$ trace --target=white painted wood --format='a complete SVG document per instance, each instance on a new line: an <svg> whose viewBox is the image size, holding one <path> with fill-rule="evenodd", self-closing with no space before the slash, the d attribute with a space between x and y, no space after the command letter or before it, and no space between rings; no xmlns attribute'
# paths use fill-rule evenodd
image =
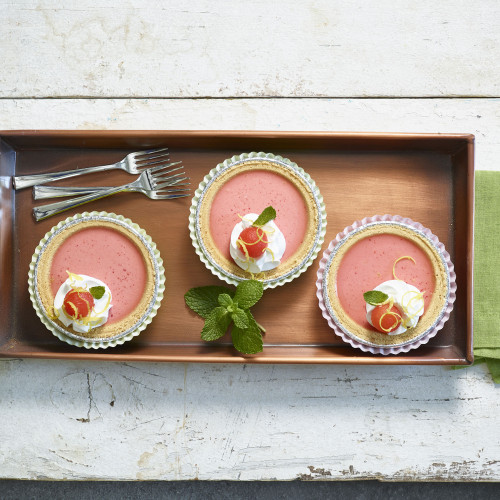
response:
<svg viewBox="0 0 500 500"><path fill-rule="evenodd" d="M63 362L24 360L0 360L1 439L0 476L36 479L198 479L202 480L233 479L355 479L376 478L390 480L498 480L500 476L498 436L500 405L498 392L481 366L459 371L434 367L255 366Z"/></svg>
<svg viewBox="0 0 500 500"><path fill-rule="evenodd" d="M78 362L41 360L0 360L0 478L145 480L150 479L332 480L375 478L385 480L500 480L500 394L483 365L456 371L443 367L280 366ZM0 100L0 114L4 128L147 129L237 129L447 132L468 132L477 134L477 168L498 169L500 113L497 99L362 100L294 99L204 100L55 100Z"/></svg>
<svg viewBox="0 0 500 500"><path fill-rule="evenodd" d="M0 76L0 97L251 97L274 96L290 97L413 96L498 96L500 92L500 43L500 3L496 0L473 2L462 0L355 0L347 2L343 0L192 0L188 1L94 0L16 0L0 0L0 45L2 56Z"/></svg>

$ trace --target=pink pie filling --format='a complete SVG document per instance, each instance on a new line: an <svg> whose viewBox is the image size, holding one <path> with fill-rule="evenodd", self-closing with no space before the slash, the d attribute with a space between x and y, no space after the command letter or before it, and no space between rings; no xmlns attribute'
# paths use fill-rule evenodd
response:
<svg viewBox="0 0 500 500"><path fill-rule="evenodd" d="M431 262L423 250L406 238L390 234L379 234L364 238L353 245L345 254L340 264L337 275L337 292L340 303L347 314L357 323L366 328L372 329L366 319L366 304L363 298L363 293L373 289L383 282L394 279L393 274L393 265L396 260L404 256L411 256L415 260L415 264L409 259L400 260L396 265L396 277L414 286L424 293L424 311L426 310L435 287L435 279Z"/></svg>
<svg viewBox="0 0 500 500"><path fill-rule="evenodd" d="M295 253L303 241L306 233L308 218L305 202L301 194L290 181L278 174L262 170L245 172L232 178L221 187L213 200L210 215L210 230L214 241L218 249L227 259L231 259L229 249L231 233L234 227L241 219L238 215L244 216L248 213L260 214L267 206L272 205L277 212L276 223L285 236L286 242L286 248L282 262Z"/></svg>
<svg viewBox="0 0 500 500"><path fill-rule="evenodd" d="M68 278L66 270L74 273L87 275L102 280L110 288L112 295L112 306L108 319L109 323L120 321L133 311L139 302L144 292L147 278L145 265L142 255L134 243L124 235L109 228L101 228L94 227L78 231L66 239L56 251L51 267L52 291L55 296L61 284Z"/></svg>

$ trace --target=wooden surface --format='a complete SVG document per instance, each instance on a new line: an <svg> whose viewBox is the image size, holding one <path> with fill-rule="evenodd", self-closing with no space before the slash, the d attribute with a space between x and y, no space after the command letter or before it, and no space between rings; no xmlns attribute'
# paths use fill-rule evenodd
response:
<svg viewBox="0 0 500 500"><path fill-rule="evenodd" d="M137 1L68 0L62 9L58 0L18 1L1 0L0 5L5 20L0 29L5 45L0 84L2 97L67 97L80 96L111 97L283 97L458 96L496 96L500 85L498 32L500 24L500 4L495 0L484 0L472 3L462 0L421 0L416 4L410 0L355 0L351 2L324 0L245 0Z"/></svg>
<svg viewBox="0 0 500 500"><path fill-rule="evenodd" d="M136 2L68 2L63 10L58 2L0 2L4 16L0 28L3 67L0 76L0 113L3 129L211 129L457 132L475 133L477 169L499 169L500 145L499 56L499 7L496 1L470 2L344 2L336 1L221 3L205 2ZM500 480L500 394L483 365L456 371L436 366L413 367L165 364L1 359L0 364L0 478L45 479L271 479Z"/></svg>

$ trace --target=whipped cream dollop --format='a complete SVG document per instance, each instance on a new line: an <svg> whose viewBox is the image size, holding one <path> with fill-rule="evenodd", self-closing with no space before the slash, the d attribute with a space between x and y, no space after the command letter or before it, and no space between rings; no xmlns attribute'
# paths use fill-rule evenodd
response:
<svg viewBox="0 0 500 500"><path fill-rule="evenodd" d="M66 326L71 326L74 331L81 333L87 333L92 329L102 325L108 320L109 309L112 307L111 302L112 298L111 291L105 283L98 279L83 275L71 274L60 287L54 299L54 309L58 320ZM101 285L105 290L103 296L99 299L94 298L94 305L89 316L90 317L78 319L68 316L63 306L64 300L67 293L76 288L83 288L88 290L92 287L96 287Z"/></svg>
<svg viewBox="0 0 500 500"><path fill-rule="evenodd" d="M422 294L416 287L401 280L389 280L377 286L374 290L382 292L386 294L393 299L395 307L396 305L401 312L402 320L400 325L396 330L387 333L390 335L398 335L406 332L408 328L412 328L416 326L424 311L424 300ZM367 321L373 326L371 318L371 314L376 306L366 303Z"/></svg>
<svg viewBox="0 0 500 500"><path fill-rule="evenodd" d="M240 222L236 224L231 234L230 245L230 252L231 256L238 266L251 273L256 274L276 268L280 263L286 248L286 242L283 234L273 220L265 224L262 229L266 234L268 240L268 244L267 248L259 258L253 258L249 257L238 248L237 241L242 231L252 225L254 221L258 218L258 214L250 213L244 216Z"/></svg>

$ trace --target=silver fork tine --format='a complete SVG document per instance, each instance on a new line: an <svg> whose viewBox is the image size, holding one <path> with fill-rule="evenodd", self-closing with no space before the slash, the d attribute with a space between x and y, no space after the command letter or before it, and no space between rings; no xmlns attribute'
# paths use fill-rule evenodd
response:
<svg viewBox="0 0 500 500"><path fill-rule="evenodd" d="M164 186L166 182L167 185L171 185L170 180L169 182L170 176L166 177L162 175L158 176L152 175L151 178L152 189L158 189L159 184L162 183ZM182 174L177 174L180 175Z"/></svg>
<svg viewBox="0 0 500 500"><path fill-rule="evenodd" d="M171 199L180 198L184 197L189 196L189 192L188 194L182 194L176 195L178 194L170 195L157 195L152 199Z"/></svg>
<svg viewBox="0 0 500 500"><path fill-rule="evenodd" d="M181 180L185 180L188 178L182 178L184 179L180 179L179 178L179 182L172 182L167 181L160 183L157 184L155 189L157 190L161 189L165 187L174 187L186 185L188 185L191 183L182 183L180 182Z"/></svg>
<svg viewBox="0 0 500 500"><path fill-rule="evenodd" d="M189 182L181 182L185 180L188 181L189 179L189 177L184 177L186 178L181 178L177 180L170 183L170 185L174 186L187 185L191 185L191 183Z"/></svg>
<svg viewBox="0 0 500 500"><path fill-rule="evenodd" d="M172 182L180 181L181 180L186 180L189 178L185 177L181 177L185 175L185 172L181 172L176 174L171 175L168 173L164 174L160 174L154 178L159 182L163 180L168 180Z"/></svg>
<svg viewBox="0 0 500 500"><path fill-rule="evenodd" d="M171 155L167 152L165 153L145 156L144 158L135 158L133 159L137 162L148 162L155 159L162 158L167 158Z"/></svg>
<svg viewBox="0 0 500 500"><path fill-rule="evenodd" d="M137 164L136 167L137 168L139 172L143 171L147 169L150 169L154 167L163 167L161 166L170 167L180 164L182 162L173 162L175 163L169 162L166 163L163 161L159 162L154 162L141 164Z"/></svg>
<svg viewBox="0 0 500 500"><path fill-rule="evenodd" d="M182 179L182 180L187 179L187 176L186 176L184 171L182 171L176 174L171 174L170 172L162 173L158 174L160 175L155 176L155 181L159 182L166 180L167 180L171 182L175 182Z"/></svg>
<svg viewBox="0 0 500 500"><path fill-rule="evenodd" d="M172 175L172 171L173 172L183 169L183 165L175 168L171 168L171 164L167 167L163 166L158 166L150 168L146 171L146 181L149 185L149 188L153 190L156 189L158 183L169 179L173 177L177 177L180 175L184 175L184 173L180 174L176 174Z"/></svg>
<svg viewBox="0 0 500 500"><path fill-rule="evenodd" d="M167 152L169 148L160 148L158 149L154 149L150 150L140 151L133 153L133 158L139 161L143 161L141 160L143 159L138 157L144 156L148 156L153 154L157 154L161 152ZM165 153L168 154L170 153Z"/></svg>
<svg viewBox="0 0 500 500"><path fill-rule="evenodd" d="M167 186L157 186L154 191L160 192L158 191L169 192L187 192L191 190L189 188L174 186L165 185Z"/></svg>
<svg viewBox="0 0 500 500"><path fill-rule="evenodd" d="M161 174L159 173L163 170L165 174L166 173L176 171L183 168L182 166L174 168L171 168L175 165L181 164L180 160L180 162L157 165L151 167L147 169L144 170L146 170L154 177Z"/></svg>
<svg viewBox="0 0 500 500"><path fill-rule="evenodd" d="M162 163L169 163L170 159L169 155L165 155L152 158L154 157L139 161L135 160L135 163L136 167L141 167Z"/></svg>
<svg viewBox="0 0 500 500"><path fill-rule="evenodd" d="M156 185L156 189L160 189L166 187L171 187L188 186L192 183L188 182L180 182L187 180L187 177L185 177L181 179L178 179L179 182L174 181L172 182L168 180L162 182L158 182Z"/></svg>
<svg viewBox="0 0 500 500"><path fill-rule="evenodd" d="M156 191L154 192L158 195L175 194L184 194L189 192L188 190L178 189L171 189L167 190Z"/></svg>
<svg viewBox="0 0 500 500"><path fill-rule="evenodd" d="M181 170L185 167L181 165L177 167L173 168L176 165L178 165L182 162L177 162L175 163L170 163L166 165L164 165L168 168L163 172L154 175L157 176L167 174ZM150 171L152 171L156 172L156 170L150 169ZM157 167L152 167L155 168Z"/></svg>
<svg viewBox="0 0 500 500"><path fill-rule="evenodd" d="M153 184L153 188L157 182L167 179L165 178L175 178L181 176L179 175L184 175L184 172L172 175L172 171L173 172L183 169L183 166L175 168L167 168L155 167L148 169L148 176L150 180Z"/></svg>

